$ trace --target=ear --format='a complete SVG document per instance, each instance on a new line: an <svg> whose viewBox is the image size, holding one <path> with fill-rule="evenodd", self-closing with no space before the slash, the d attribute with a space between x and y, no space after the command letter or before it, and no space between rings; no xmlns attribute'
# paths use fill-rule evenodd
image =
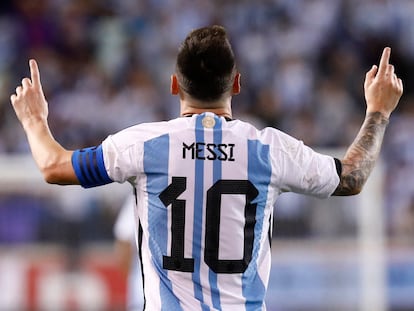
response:
<svg viewBox="0 0 414 311"><path fill-rule="evenodd" d="M172 95L178 95L179 93L179 86L178 82L177 77L174 73L172 76L171 74L171 81L170 90Z"/></svg>
<svg viewBox="0 0 414 311"><path fill-rule="evenodd" d="M235 76L233 83L232 91L232 95L236 95L240 93L241 88L240 79L241 76L240 73L237 73Z"/></svg>

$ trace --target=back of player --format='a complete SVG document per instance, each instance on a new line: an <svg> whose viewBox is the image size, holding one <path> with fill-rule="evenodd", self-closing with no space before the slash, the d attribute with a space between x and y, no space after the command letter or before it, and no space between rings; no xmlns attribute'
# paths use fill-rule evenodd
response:
<svg viewBox="0 0 414 311"><path fill-rule="evenodd" d="M208 112L165 122L138 125L111 136L103 144L105 163L111 177L118 181L130 180L137 189L140 240L139 245L142 258L146 304L145 310L265 310L264 301L271 263L270 254L270 235L274 202L281 191L302 190L321 196L329 196L338 184L338 179L333 158L315 153L300 142L274 129L259 131L249 124L235 120L231 121ZM119 167L128 168L121 171L136 172L136 179L118 175Z"/></svg>
<svg viewBox="0 0 414 311"><path fill-rule="evenodd" d="M149 249L143 254L151 254L151 258L145 258L143 263L156 266L148 276L145 270L145 285L146 295L160 295L159 302L163 308L148 306L148 310L236 310L241 310L247 299L257 310L261 307L267 279L267 271L262 271L263 275L259 275L258 262L265 263L266 268L271 264L267 252L259 252L259 247L269 249L268 236L271 208L266 208L267 186L270 181L270 168L268 159L251 161L249 166L247 150L251 147L245 137L237 137L233 132L220 130L226 121L213 116L205 116L192 119L188 130L180 131L156 138L145 143L144 152L144 170L147 176L146 184L148 195L148 201L154 205L142 210L142 226L147 225L149 236ZM256 154L253 156L269 156L263 149L264 154ZM158 284L158 294L154 284Z"/></svg>

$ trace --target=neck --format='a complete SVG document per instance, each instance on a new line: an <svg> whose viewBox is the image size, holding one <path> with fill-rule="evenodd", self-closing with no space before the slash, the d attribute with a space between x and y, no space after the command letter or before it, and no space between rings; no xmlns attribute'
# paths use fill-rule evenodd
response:
<svg viewBox="0 0 414 311"><path fill-rule="evenodd" d="M207 106L199 102L192 100L188 101L184 99L180 101L181 108L180 113L181 116L185 116L195 114L200 114L206 112L211 112L219 116L227 117L228 118L232 118L231 99L229 99L222 101L207 104L209 106L205 108L202 106Z"/></svg>

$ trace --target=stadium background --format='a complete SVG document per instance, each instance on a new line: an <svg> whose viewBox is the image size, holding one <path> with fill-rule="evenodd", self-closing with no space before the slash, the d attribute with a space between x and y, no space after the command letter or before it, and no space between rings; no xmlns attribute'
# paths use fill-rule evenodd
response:
<svg viewBox="0 0 414 311"><path fill-rule="evenodd" d="M321 201L293 195L283 195L276 206L273 252L273 266L268 297L269 311L334 310L414 310L414 142L414 100L412 87L414 78L414 0L270 0L252 1L150 0L5 0L0 3L0 311L49 310L122 310L126 287L115 265L112 226L125 195L125 188L110 186L101 192L79 191L73 188L44 185L27 155L29 151L26 140L9 103L9 96L28 72L27 59L36 58L39 62L45 94L49 101L51 127L56 138L68 149L98 144L108 134L135 123L172 118L178 114L178 99L169 95L169 78L173 70L178 44L191 29L210 24L223 24L228 30L242 76L242 93L234 99L234 116L255 123L258 127L275 126L315 147L341 153L354 137L364 117L363 82L365 72L378 60L383 46L392 46L392 62L405 83L405 92L400 106L393 115L383 146L382 160L370 187L362 197Z"/></svg>

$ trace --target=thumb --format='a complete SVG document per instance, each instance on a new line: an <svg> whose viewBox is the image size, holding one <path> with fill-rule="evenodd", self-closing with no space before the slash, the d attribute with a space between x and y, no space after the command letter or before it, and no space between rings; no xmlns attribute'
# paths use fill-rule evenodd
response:
<svg viewBox="0 0 414 311"><path fill-rule="evenodd" d="M375 65L372 66L372 67L366 74L364 86L366 87L372 84L372 83L375 78L376 74L378 70L378 67Z"/></svg>

